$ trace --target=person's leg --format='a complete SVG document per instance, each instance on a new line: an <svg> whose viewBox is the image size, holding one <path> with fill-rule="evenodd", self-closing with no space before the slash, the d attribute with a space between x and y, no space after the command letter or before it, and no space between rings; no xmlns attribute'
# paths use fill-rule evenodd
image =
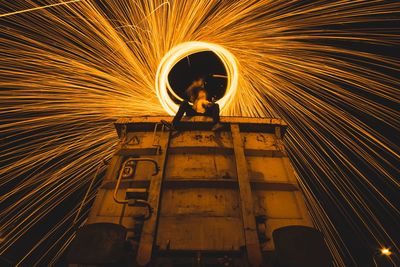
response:
<svg viewBox="0 0 400 267"><path fill-rule="evenodd" d="M191 117L201 115L195 111L192 106L189 105L189 107L186 111L186 116Z"/></svg>
<svg viewBox="0 0 400 267"><path fill-rule="evenodd" d="M214 125L212 129L214 131L216 131L222 128L223 126L220 122L220 117L219 112L220 114L220 109L218 104L214 103L213 105L207 108L206 115L212 117Z"/></svg>
<svg viewBox="0 0 400 267"><path fill-rule="evenodd" d="M212 117L214 124L218 123L220 122L220 118L219 113L220 112L219 105L214 103L214 104L209 107L206 108L206 112L204 114L205 116Z"/></svg>
<svg viewBox="0 0 400 267"><path fill-rule="evenodd" d="M176 127L177 127L180 121L185 113L190 112L191 108L191 107L188 102L189 101L185 101L181 103L178 110L171 123L168 122L164 120L161 120L161 123L165 125L168 128L173 131L177 131Z"/></svg>
<svg viewBox="0 0 400 267"><path fill-rule="evenodd" d="M185 101L180 104L178 111L172 121L172 125L175 126L179 123L185 113L189 114L191 110L193 110L188 102L189 101Z"/></svg>
<svg viewBox="0 0 400 267"><path fill-rule="evenodd" d="M220 122L220 117L219 112L220 114L220 109L218 104L214 103L211 108L212 108L211 113L212 111L212 116L214 124L216 124Z"/></svg>

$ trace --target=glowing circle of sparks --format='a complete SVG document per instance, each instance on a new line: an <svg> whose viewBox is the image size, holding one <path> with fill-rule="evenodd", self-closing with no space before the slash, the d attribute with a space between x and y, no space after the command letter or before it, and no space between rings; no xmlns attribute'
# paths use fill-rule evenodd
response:
<svg viewBox="0 0 400 267"><path fill-rule="evenodd" d="M216 44L204 42L193 41L182 43L172 48L162 59L158 66L156 77L156 82L155 86L157 95L160 102L168 114L172 115L175 114L179 107L172 99L170 95L171 95L180 101L184 100L174 92L169 83L168 76L171 70L174 66L177 63L182 59L192 54L205 51L211 51L216 54L224 65L227 75L227 85L225 95L217 101L222 112L230 104L232 99L236 92L238 85L238 69L237 62L233 54L232 54L222 46Z"/></svg>

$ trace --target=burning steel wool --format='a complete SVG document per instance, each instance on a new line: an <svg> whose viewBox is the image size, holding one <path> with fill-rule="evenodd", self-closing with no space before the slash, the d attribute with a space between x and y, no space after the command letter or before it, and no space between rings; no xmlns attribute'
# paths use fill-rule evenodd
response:
<svg viewBox="0 0 400 267"><path fill-rule="evenodd" d="M357 261L346 238L335 222L335 216L339 213L350 228L368 243L390 247L394 257L399 248L394 235L400 213L398 204L399 176L399 143L387 133L399 134L399 62L388 51L399 45L400 35L390 25L399 18L400 3L395 1L196 1L128 1L124 0L18 1L0 0L0 88L0 184L1 188L0 233L0 252L16 264L40 265L55 264L73 238L76 227L87 215L86 207L75 218L86 188L96 172L100 175L105 168L99 163L112 155L117 141L112 124L116 118L129 116L174 114L178 106L170 97L179 98L167 77L174 64L193 53L209 50L218 56L226 69L227 87L224 96L218 100L223 116L278 117L287 121L289 128L284 141L297 172L299 181L316 224L324 233L337 266L350 266ZM82 206L88 207L97 192L92 189ZM36 237L35 232L45 233Z"/></svg>

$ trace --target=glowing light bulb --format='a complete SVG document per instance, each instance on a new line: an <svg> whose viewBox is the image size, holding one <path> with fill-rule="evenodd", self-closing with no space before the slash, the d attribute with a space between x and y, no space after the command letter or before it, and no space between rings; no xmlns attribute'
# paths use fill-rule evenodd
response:
<svg viewBox="0 0 400 267"><path fill-rule="evenodd" d="M386 256L390 256L392 253L389 248L382 248L381 250L381 254Z"/></svg>

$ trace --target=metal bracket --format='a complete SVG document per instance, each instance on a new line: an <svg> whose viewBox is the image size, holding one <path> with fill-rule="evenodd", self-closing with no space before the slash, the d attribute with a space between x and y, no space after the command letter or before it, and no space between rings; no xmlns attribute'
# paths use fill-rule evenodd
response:
<svg viewBox="0 0 400 267"><path fill-rule="evenodd" d="M164 131L165 127L162 123L156 123L154 128L153 135L153 142L152 146L157 147L156 154L161 154L161 152L160 137ZM158 138L156 138L158 127L158 125L161 125L161 133L159 137ZM157 139L157 142L156 140Z"/></svg>
<svg viewBox="0 0 400 267"><path fill-rule="evenodd" d="M267 216L265 215L256 215L255 218L256 218L257 230L258 236L261 243L264 243L268 241L269 239L266 235L267 225L266 227Z"/></svg>

